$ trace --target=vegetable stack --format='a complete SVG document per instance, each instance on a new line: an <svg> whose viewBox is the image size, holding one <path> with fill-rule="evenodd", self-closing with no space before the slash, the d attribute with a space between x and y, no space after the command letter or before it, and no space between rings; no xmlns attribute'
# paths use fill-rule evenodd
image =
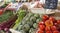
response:
<svg viewBox="0 0 60 33"><path fill-rule="evenodd" d="M21 31L23 33L35 33L35 29L36 30L38 26L38 22L42 20L43 19L41 19L39 14L28 13L18 25L16 29L17 31Z"/></svg>
<svg viewBox="0 0 60 33"><path fill-rule="evenodd" d="M20 23L27 13L27 11L23 10L20 9L17 13L18 18L15 22L15 24L13 28L14 29L16 29L19 23Z"/></svg>
<svg viewBox="0 0 60 33"><path fill-rule="evenodd" d="M50 16L50 17L46 15L43 16L43 21L41 22L39 22L38 27L37 33L60 33L60 20L56 20L53 16Z"/></svg>

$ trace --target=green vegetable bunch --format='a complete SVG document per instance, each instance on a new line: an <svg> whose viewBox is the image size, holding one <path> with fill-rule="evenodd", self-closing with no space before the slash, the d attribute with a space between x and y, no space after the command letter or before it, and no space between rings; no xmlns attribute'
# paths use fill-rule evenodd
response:
<svg viewBox="0 0 60 33"><path fill-rule="evenodd" d="M25 16L26 15L26 11L25 10L21 10L21 8L17 13L18 19L17 19L13 28L14 29L16 29L18 25L22 20Z"/></svg>

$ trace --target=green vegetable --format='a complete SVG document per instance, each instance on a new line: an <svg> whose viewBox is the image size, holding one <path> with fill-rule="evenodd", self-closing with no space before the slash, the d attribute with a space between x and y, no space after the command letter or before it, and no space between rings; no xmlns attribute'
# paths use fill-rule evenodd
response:
<svg viewBox="0 0 60 33"><path fill-rule="evenodd" d="M19 25L18 30L19 31L22 29L23 25Z"/></svg>
<svg viewBox="0 0 60 33"><path fill-rule="evenodd" d="M13 14L13 12L11 11L7 11L1 15L0 16L0 22L7 21Z"/></svg>
<svg viewBox="0 0 60 33"><path fill-rule="evenodd" d="M26 24L29 20L30 18L33 14L29 13L23 18L23 20L21 22L22 25Z"/></svg>
<svg viewBox="0 0 60 33"><path fill-rule="evenodd" d="M21 33L27 33L23 30L20 30Z"/></svg>
<svg viewBox="0 0 60 33"><path fill-rule="evenodd" d="M33 13L29 13L28 16L30 17L34 15Z"/></svg>
<svg viewBox="0 0 60 33"><path fill-rule="evenodd" d="M27 31L31 28L30 27L28 24L25 24L22 28L22 30Z"/></svg>
<svg viewBox="0 0 60 33"><path fill-rule="evenodd" d="M34 28L38 28L38 24L36 23L34 23L33 26Z"/></svg>
<svg viewBox="0 0 60 33"><path fill-rule="evenodd" d="M32 31L31 33L36 33L36 31Z"/></svg>
<svg viewBox="0 0 60 33"><path fill-rule="evenodd" d="M39 23L39 21L42 21L42 18L38 18L36 21L36 23Z"/></svg>
<svg viewBox="0 0 60 33"><path fill-rule="evenodd" d="M33 28L32 27L29 31L29 33L31 33L36 30Z"/></svg>
<svg viewBox="0 0 60 33"><path fill-rule="evenodd" d="M39 18L41 16L38 14L34 14L34 17Z"/></svg>
<svg viewBox="0 0 60 33"><path fill-rule="evenodd" d="M28 26L32 26L33 24L33 22L31 21L29 21L26 23L30 25Z"/></svg>
<svg viewBox="0 0 60 33"><path fill-rule="evenodd" d="M24 33L35 33L36 28L37 30L38 25L38 21L42 20L41 19L39 14L27 13L25 17L23 18L21 22L19 22L19 24L17 28L15 28L19 31L22 30L26 32Z"/></svg>
<svg viewBox="0 0 60 33"><path fill-rule="evenodd" d="M22 21L21 24L24 25L28 22L25 21Z"/></svg>
<svg viewBox="0 0 60 33"><path fill-rule="evenodd" d="M19 24L25 16L26 15L26 11L24 10L20 10L17 12L18 18L15 23L16 23L13 28L14 29L16 29L17 28Z"/></svg>
<svg viewBox="0 0 60 33"><path fill-rule="evenodd" d="M30 21L36 22L36 17L32 16L30 19Z"/></svg>

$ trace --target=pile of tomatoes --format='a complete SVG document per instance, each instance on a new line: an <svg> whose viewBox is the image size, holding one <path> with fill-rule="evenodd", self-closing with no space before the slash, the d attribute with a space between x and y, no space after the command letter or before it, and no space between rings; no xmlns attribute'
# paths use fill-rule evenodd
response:
<svg viewBox="0 0 60 33"><path fill-rule="evenodd" d="M49 16L45 15L41 18L44 19L38 23L38 28L37 33L60 33L60 20L56 20L53 16Z"/></svg>

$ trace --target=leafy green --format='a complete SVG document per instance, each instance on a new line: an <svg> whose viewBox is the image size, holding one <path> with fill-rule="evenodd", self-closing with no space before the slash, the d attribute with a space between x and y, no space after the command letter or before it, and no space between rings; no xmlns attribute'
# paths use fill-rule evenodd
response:
<svg viewBox="0 0 60 33"><path fill-rule="evenodd" d="M13 15L13 12L11 11L7 11L1 15L0 16L0 22L2 22L8 20L11 15Z"/></svg>
<svg viewBox="0 0 60 33"><path fill-rule="evenodd" d="M23 17L25 17L26 13L26 11L24 10L20 10L17 12L18 18L15 23L16 23L13 28L14 29L16 29L19 23L22 21Z"/></svg>

